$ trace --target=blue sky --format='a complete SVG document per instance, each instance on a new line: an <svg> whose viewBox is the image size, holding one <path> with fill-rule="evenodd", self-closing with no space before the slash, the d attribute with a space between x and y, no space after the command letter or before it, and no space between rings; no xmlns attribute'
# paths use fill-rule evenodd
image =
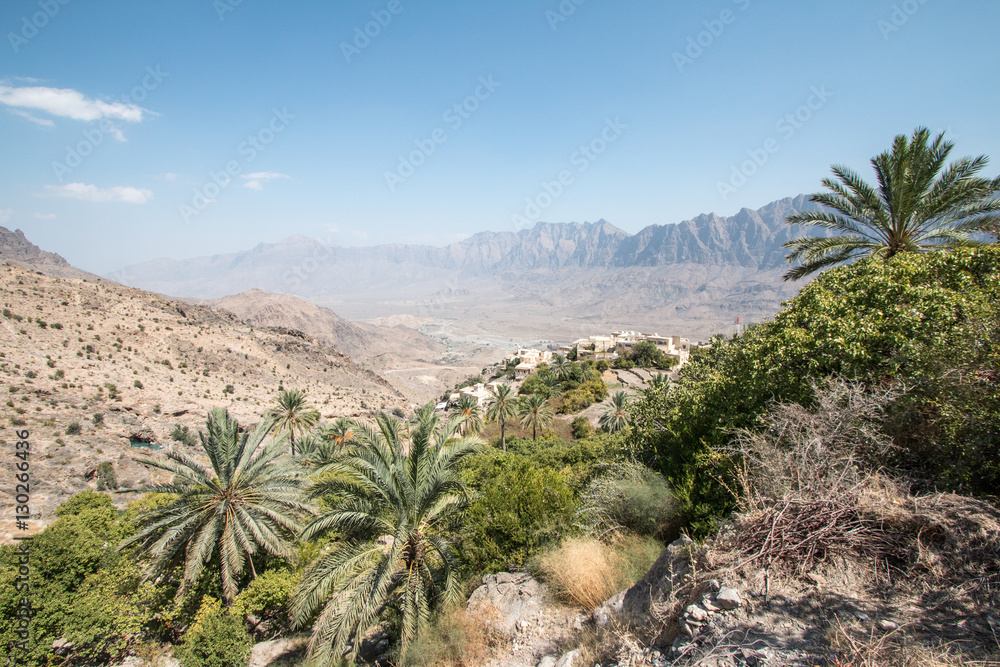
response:
<svg viewBox="0 0 1000 667"><path fill-rule="evenodd" d="M0 226L23 229L30 239L87 270L104 273L141 260L232 252L300 233L343 246L398 242L444 244L482 230L516 230L540 220L554 222L607 220L629 232L711 211L726 215L786 196L816 191L833 162L866 171L868 159L920 124L955 140L955 156L984 153L999 159L1000 47L994 31L1000 19L998 3L932 0L766 3L761 0L663 1L535 0L477 3L387 0L341 2L254 0L5 0L0 9Z"/></svg>

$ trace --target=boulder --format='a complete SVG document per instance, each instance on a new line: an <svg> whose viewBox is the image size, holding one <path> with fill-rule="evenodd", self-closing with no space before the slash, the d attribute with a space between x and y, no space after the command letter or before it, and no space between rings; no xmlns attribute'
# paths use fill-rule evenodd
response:
<svg viewBox="0 0 1000 667"><path fill-rule="evenodd" d="M564 654L555 664L555 667L574 667L581 663L580 654L581 653L579 649L575 649Z"/></svg>
<svg viewBox="0 0 1000 667"><path fill-rule="evenodd" d="M483 584L472 592L467 604L467 610L471 612L484 611L496 614L499 629L509 635L514 634L520 621L528 621L536 617L544 609L544 587L528 573L499 573L484 576L482 580Z"/></svg>
<svg viewBox="0 0 1000 667"><path fill-rule="evenodd" d="M728 610L732 610L740 607L743 603L739 591L733 588L723 586L718 593L715 600L716 604L723 609Z"/></svg>
<svg viewBox="0 0 1000 667"><path fill-rule="evenodd" d="M675 590L681 586L692 572L690 560L694 542L686 536L682 536L666 547L642 579L624 593L622 607L623 613L634 618L647 616L652 608L670 601Z"/></svg>
<svg viewBox="0 0 1000 667"><path fill-rule="evenodd" d="M601 628L607 625L613 617L622 613L624 599L627 589L620 592L607 600L595 609L592 614L592 619L597 627Z"/></svg>

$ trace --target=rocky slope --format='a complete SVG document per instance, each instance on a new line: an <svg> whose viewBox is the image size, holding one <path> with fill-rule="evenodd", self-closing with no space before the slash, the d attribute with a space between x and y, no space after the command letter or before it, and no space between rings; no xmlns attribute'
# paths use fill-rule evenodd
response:
<svg viewBox="0 0 1000 667"><path fill-rule="evenodd" d="M0 266L0 349L0 387L5 403L1 414L6 427L30 430L33 528L38 530L54 518L54 508L71 494L96 485L95 471L100 463L110 463L125 487L147 480L148 473L129 459L135 445L175 445L169 435L177 425L197 431L210 407L225 406L242 422L256 422L273 401L279 387L304 389L325 419L364 414L374 409L409 408L411 403L376 373L360 368L341 352L305 333L287 328L256 327L221 309L189 304L106 281L51 277L16 265ZM12 495L0 500L0 512L5 520L13 515ZM0 538L11 531L10 521L0 521ZM124 504L130 494L115 496Z"/></svg>
<svg viewBox="0 0 1000 667"><path fill-rule="evenodd" d="M446 346L410 327L399 326L385 327L372 324L351 322L340 317L330 309L324 308L300 298L253 289L246 292L209 301L205 304L224 309L251 323L261 326L282 326L303 331L342 352L355 361L364 365L380 358L391 357L398 360L405 357L408 362L432 362L446 351Z"/></svg>

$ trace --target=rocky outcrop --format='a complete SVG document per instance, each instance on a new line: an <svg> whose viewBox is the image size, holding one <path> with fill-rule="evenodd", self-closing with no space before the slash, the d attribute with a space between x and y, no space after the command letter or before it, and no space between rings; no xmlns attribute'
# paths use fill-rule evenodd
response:
<svg viewBox="0 0 1000 667"><path fill-rule="evenodd" d="M473 592L468 601L467 608L471 613L484 612L495 614L500 631L509 635L518 630L520 624L536 617L544 608L544 590L541 584L528 573L500 573L483 576L482 585Z"/></svg>
<svg viewBox="0 0 1000 667"><path fill-rule="evenodd" d="M633 618L641 619L647 617L656 608L674 601L674 594L686 582L692 571L691 560L695 547L694 542L686 536L682 536L666 547L642 579L624 593L622 601L622 613Z"/></svg>
<svg viewBox="0 0 1000 667"><path fill-rule="evenodd" d="M26 239L23 233L20 229L12 231L0 226L0 263L9 261L52 277L69 278L82 278L97 279L98 276L81 271L71 266L64 258L57 254L43 251L37 246Z"/></svg>

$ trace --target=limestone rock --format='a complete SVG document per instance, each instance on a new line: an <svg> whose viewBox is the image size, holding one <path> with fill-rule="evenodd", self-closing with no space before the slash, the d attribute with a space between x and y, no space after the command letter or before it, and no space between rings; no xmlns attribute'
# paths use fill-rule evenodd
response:
<svg viewBox="0 0 1000 667"><path fill-rule="evenodd" d="M741 607L743 602L738 590L723 586L720 590L716 597L716 604L726 610L732 610Z"/></svg>
<svg viewBox="0 0 1000 667"><path fill-rule="evenodd" d="M622 613L624 599L627 589L620 592L607 600L594 610L592 614L593 621L598 628L604 627L613 617Z"/></svg>
<svg viewBox="0 0 1000 667"><path fill-rule="evenodd" d="M666 547L643 578L624 593L622 609L625 614L635 617L646 616L651 608L670 599L675 589L680 586L691 572L689 558L694 542L686 536L682 536Z"/></svg>
<svg viewBox="0 0 1000 667"><path fill-rule="evenodd" d="M564 654L555 664L555 667L576 667L581 662L580 657L580 649L575 649Z"/></svg>
<svg viewBox="0 0 1000 667"><path fill-rule="evenodd" d="M470 612L492 609L498 617L500 630L508 634L513 634L518 627L519 621L528 621L543 609L544 587L530 575L525 573L501 573L483 576L483 584L472 593L466 606Z"/></svg>

